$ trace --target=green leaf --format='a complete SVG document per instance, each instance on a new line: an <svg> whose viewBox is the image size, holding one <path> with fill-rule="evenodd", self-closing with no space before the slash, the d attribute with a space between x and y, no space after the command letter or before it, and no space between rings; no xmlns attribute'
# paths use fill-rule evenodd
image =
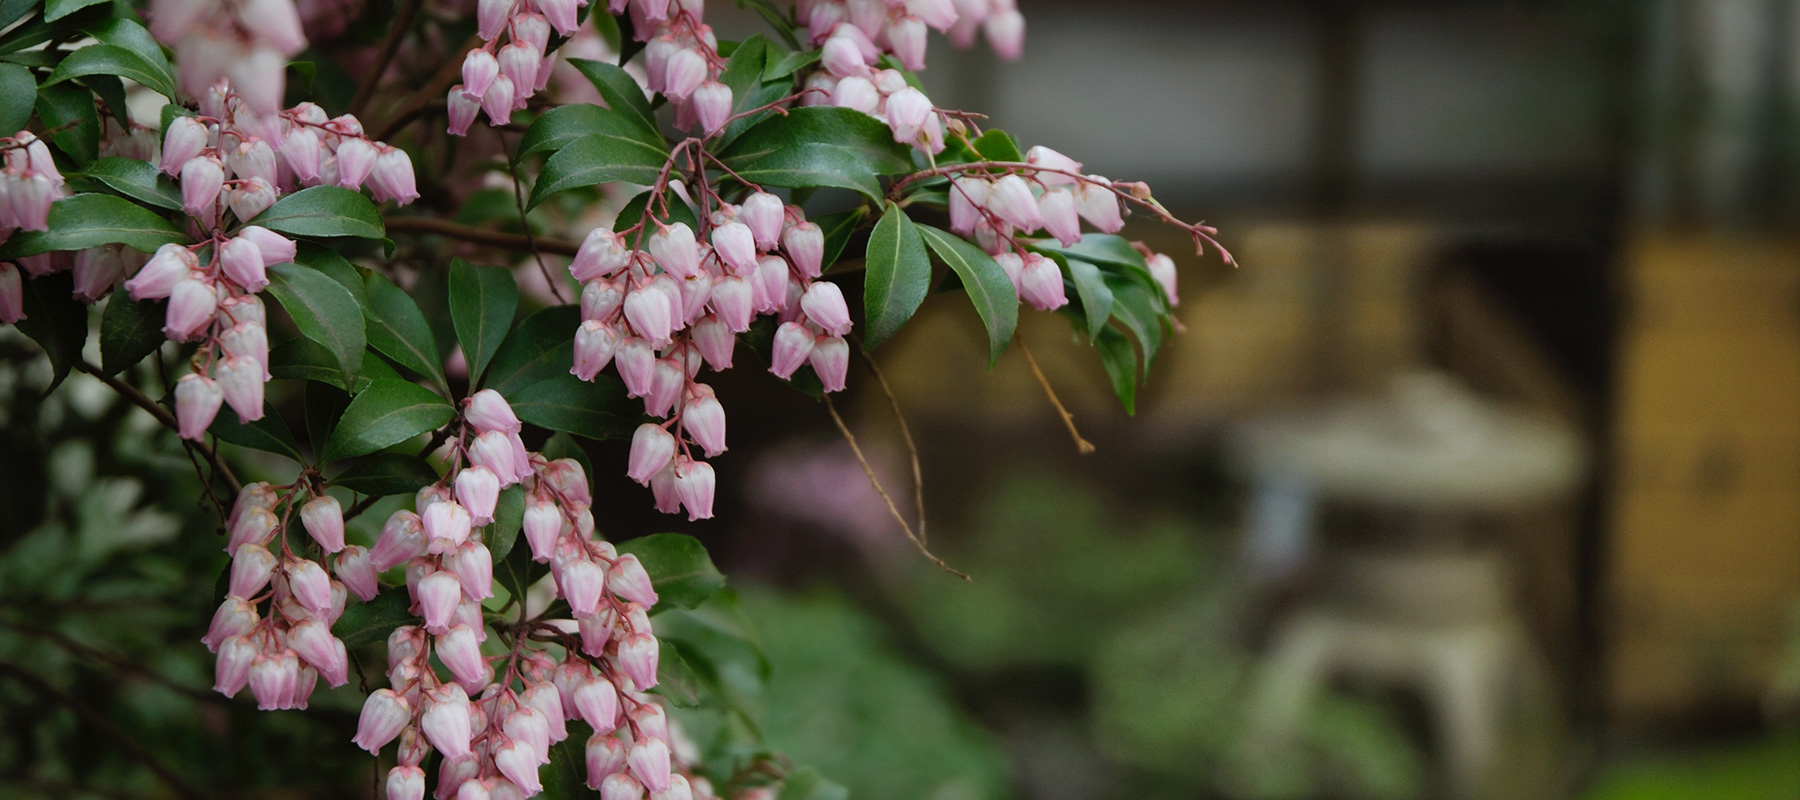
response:
<svg viewBox="0 0 1800 800"><path fill-rule="evenodd" d="M38 87L36 98L38 116L47 130L56 131L48 138L78 165L84 165L94 159L98 152L100 133L100 122L93 96L90 90L71 84Z"/></svg>
<svg viewBox="0 0 1800 800"><path fill-rule="evenodd" d="M163 51L147 29L134 20L124 16L114 16L86 29L87 33L103 44L121 48L136 56L156 74L158 79L164 86L173 87L176 83L175 76ZM173 95L164 95L173 99Z"/></svg>
<svg viewBox="0 0 1800 800"><path fill-rule="evenodd" d="M377 206L362 194L335 186L316 186L285 195L249 223L295 236L334 237L353 237L376 240L385 239L385 230Z"/></svg>
<svg viewBox="0 0 1800 800"><path fill-rule="evenodd" d="M804 767L790 774L786 780L777 800L848 800L849 794L847 789L826 779L814 767Z"/></svg>
<svg viewBox="0 0 1800 800"><path fill-rule="evenodd" d="M369 345L403 366L430 379L441 387L448 387L438 355L438 347L431 330L418 306L408 294L380 273L369 272L364 287L367 301L362 310Z"/></svg>
<svg viewBox="0 0 1800 800"><path fill-rule="evenodd" d="M881 189L877 176L905 173L913 169L908 149L894 142L889 128L880 121L853 109L817 106L794 109L784 116L774 116L749 129L719 155L724 163L748 181L763 185L793 188L829 186L854 190L879 202Z"/></svg>
<svg viewBox="0 0 1800 800"><path fill-rule="evenodd" d="M236 414L227 410L221 411L209 428L209 432L222 441L244 447L285 456L299 462L304 463L299 446L287 424L271 403L265 402L263 415L260 419L246 423L241 421Z"/></svg>
<svg viewBox="0 0 1800 800"><path fill-rule="evenodd" d="M836 264L863 219L868 213L867 206L859 206L848 211L817 217L811 220L819 226L824 237L824 250L821 262L823 269L829 269Z"/></svg>
<svg viewBox="0 0 1800 800"><path fill-rule="evenodd" d="M381 452L373 454L358 461L332 479L331 484L369 495L380 496L409 494L436 482L440 477L424 459L414 455Z"/></svg>
<svg viewBox="0 0 1800 800"><path fill-rule="evenodd" d="M165 304L152 301L135 301L122 291L113 292L102 315L100 333L101 371L108 375L115 375L141 361L160 347L167 340L162 331L165 315Z"/></svg>
<svg viewBox="0 0 1800 800"><path fill-rule="evenodd" d="M300 242L293 262L319 271L342 285L357 301L360 306L368 306L368 301L363 274L345 258L329 248L310 242Z"/></svg>
<svg viewBox="0 0 1800 800"><path fill-rule="evenodd" d="M726 579L715 567L703 545L691 536L672 533L660 533L629 540L618 545L619 553L636 555L649 575L658 595L657 611L672 608L691 609L703 603L724 585Z"/></svg>
<svg viewBox="0 0 1800 800"><path fill-rule="evenodd" d="M43 20L47 22L53 22L83 8L100 3L106 0L46 0Z"/></svg>
<svg viewBox="0 0 1800 800"><path fill-rule="evenodd" d="M652 192L647 190L631 198L616 218L614 232L622 231L635 225L643 218L643 214ZM698 221L691 207L672 194L669 199L669 212L667 217L653 217L662 220L665 224L672 225L676 222L684 223L697 232L700 228ZM641 234L637 237L647 242L647 235Z"/></svg>
<svg viewBox="0 0 1800 800"><path fill-rule="evenodd" d="M993 258L979 248L950 233L928 225L916 225L918 230L931 250L958 275L968 296L983 320L989 337L991 367L1010 342L1016 327L1019 301L1011 281Z"/></svg>
<svg viewBox="0 0 1800 800"><path fill-rule="evenodd" d="M128 197L153 206L170 210L178 210L182 208L180 192L173 182L154 165L148 162L130 158L109 157L96 159L81 175L95 180Z"/></svg>
<svg viewBox="0 0 1800 800"><path fill-rule="evenodd" d="M270 374L277 379L294 379L315 381L341 389L347 389L336 355L322 345L304 338L296 337L273 347L270 354ZM367 387L372 381L384 379L403 380L399 373L373 352L365 350L360 368L350 386L357 392Z"/></svg>
<svg viewBox="0 0 1800 800"><path fill-rule="evenodd" d="M454 408L434 392L409 382L385 379L373 382L353 399L325 446L322 461L329 462L373 453L442 427L454 417Z"/></svg>
<svg viewBox="0 0 1800 800"><path fill-rule="evenodd" d="M593 133L575 140L549 158L534 185L527 207L535 207L549 197L561 191L615 181L649 185L656 181L669 156L667 149L660 145L607 133Z"/></svg>
<svg viewBox="0 0 1800 800"><path fill-rule="evenodd" d="M24 318L14 323L18 330L37 342L47 355L53 368L53 380L45 391L46 395L60 385L74 365L82 359L88 332L88 307L72 298L73 278L65 272L24 279L22 287Z"/></svg>
<svg viewBox="0 0 1800 800"><path fill-rule="evenodd" d="M332 627L333 634L349 648L359 647L385 641L395 628L414 622L418 619L409 611L410 603L406 592L395 588L389 588L368 602L352 604L345 609L342 615Z"/></svg>
<svg viewBox="0 0 1800 800"><path fill-rule="evenodd" d="M1114 304L1114 296L1099 268L1083 260L1053 255L1067 269L1082 304L1090 341L1095 338L1111 316Z"/></svg>
<svg viewBox="0 0 1800 800"><path fill-rule="evenodd" d="M530 547L516 547L518 527L499 523L501 507L500 503L510 504L514 502L504 499L507 493L521 487L512 487L502 493L502 499L496 506L497 529L494 543L489 545L491 554L495 544L504 544L507 538L513 542L506 546L507 553L504 557L494 556L494 579L508 590L512 596L523 598L528 587L549 573L549 565L533 561ZM523 510L523 490L515 494L521 522Z"/></svg>
<svg viewBox="0 0 1800 800"><path fill-rule="evenodd" d="M24 17L38 6L37 0L0 0L0 30L4 30ZM0 41L4 41L19 32L15 30L5 36L0 36Z"/></svg>
<svg viewBox="0 0 1800 800"><path fill-rule="evenodd" d="M1031 242L1032 249L1047 253L1056 253L1093 264L1109 272L1126 276L1139 283L1147 289L1154 289L1158 287L1150 273L1143 255L1125 239L1116 235L1089 233L1073 246L1063 247L1055 240L1039 240ZM1167 309L1165 298L1156 306L1166 313Z"/></svg>
<svg viewBox="0 0 1800 800"><path fill-rule="evenodd" d="M870 351L899 331L913 316L930 290L931 268L925 245L915 225L895 203L888 201L884 215L872 230L867 251L864 293L865 326L864 352Z"/></svg>
<svg viewBox="0 0 1800 800"><path fill-rule="evenodd" d="M108 244L122 244L149 254L164 244L186 242L188 236L155 213L124 199L104 194L89 193L70 196L56 201L50 209L48 231L20 231L0 245L0 258L11 258L55 251L81 250Z"/></svg>
<svg viewBox="0 0 1800 800"><path fill-rule="evenodd" d="M596 439L625 439L631 436L639 424L638 416L631 412L623 384L607 375L599 375L590 383L565 373L507 394L507 398L520 420L554 431L559 431Z"/></svg>
<svg viewBox="0 0 1800 800"><path fill-rule="evenodd" d="M635 79L618 66L600 61L572 58L567 61L593 84L602 97L608 108L632 121L634 126L661 141L661 135L648 99Z"/></svg>
<svg viewBox="0 0 1800 800"><path fill-rule="evenodd" d="M766 63L771 51L771 43L760 35L752 35L743 42L731 56L725 69L719 77L719 81L731 89L733 101L730 115L734 116L769 105L791 94L793 87L791 72L780 76L767 76ZM711 147L715 150L723 149L749 129L776 112L770 109L731 122L713 141Z"/></svg>
<svg viewBox="0 0 1800 800"><path fill-rule="evenodd" d="M972 147L954 139L945 152L937 157L937 164L948 164L971 163L979 161L1015 162L1023 162L1025 159L1013 137L1004 131L997 129L990 129L971 143Z"/></svg>
<svg viewBox="0 0 1800 800"><path fill-rule="evenodd" d="M351 400L351 395L343 389L320 382L307 382L303 387L302 393L304 404L306 440L315 454L322 450L337 422Z"/></svg>
<svg viewBox="0 0 1800 800"><path fill-rule="evenodd" d="M1102 326L1093 340L1112 383L1114 391L1128 414L1135 415L1136 365L1136 353L1127 337L1111 326Z"/></svg>
<svg viewBox="0 0 1800 800"><path fill-rule="evenodd" d="M448 280L450 309L455 331L467 361L471 383L478 385L483 372L512 327L517 308L518 288L510 272L502 267L479 267L471 265L458 258L451 261Z"/></svg>
<svg viewBox="0 0 1800 800"><path fill-rule="evenodd" d="M702 702L702 683L699 677L686 661L678 647L671 641L659 640L658 684L650 692L663 697L672 705L678 708L698 708Z"/></svg>
<svg viewBox="0 0 1800 800"><path fill-rule="evenodd" d="M68 55L45 80L45 85L57 84L71 79L96 75L118 76L132 80L166 97L174 97L175 89L143 59L125 48L103 44L94 44L76 50Z"/></svg>
<svg viewBox="0 0 1800 800"><path fill-rule="evenodd" d="M521 528L525 506L525 493L523 485L514 485L502 491L497 498L492 527L484 540L493 560L498 561L505 559L515 545Z"/></svg>
<svg viewBox="0 0 1800 800"><path fill-rule="evenodd" d="M31 117L36 102L37 84L31 72L27 67L16 64L0 64L0 131L15 132L24 128Z"/></svg>
<svg viewBox="0 0 1800 800"><path fill-rule="evenodd" d="M571 305L545 308L527 317L510 331L496 352L486 371L485 386L496 390L510 398L513 393L543 381L568 373L573 360L573 338L575 330L581 323L579 307Z"/></svg>
<svg viewBox="0 0 1800 800"><path fill-rule="evenodd" d="M1113 318L1119 320L1137 339L1142 352L1143 371L1147 374L1161 346L1163 335L1163 319L1159 302L1167 300L1159 290L1152 291L1127 278L1113 275L1107 277L1107 283L1114 295Z"/></svg>
<svg viewBox="0 0 1800 800"><path fill-rule="evenodd" d="M288 313L303 336L323 346L333 354L343 378L343 386L352 385L362 362L366 341L362 309L352 294L339 283L320 271L293 264L280 264L268 268L270 284L267 290Z"/></svg>
<svg viewBox="0 0 1800 800"><path fill-rule="evenodd" d="M555 108L539 116L521 138L517 157L521 159L530 154L548 150L560 150L586 136L595 135L638 143L645 148L666 153L667 149L661 135L653 129L645 129L639 120L627 113L622 113L591 104L575 104Z"/></svg>

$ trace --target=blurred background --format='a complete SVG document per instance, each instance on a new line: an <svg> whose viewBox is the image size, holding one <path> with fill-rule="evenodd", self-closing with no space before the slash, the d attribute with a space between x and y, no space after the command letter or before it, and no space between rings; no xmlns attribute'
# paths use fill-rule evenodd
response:
<svg viewBox="0 0 1800 800"><path fill-rule="evenodd" d="M983 111L1023 143L1049 145L1113 179L1146 180L1177 215L1215 223L1242 266L1227 269L1146 220L1126 229L1181 264L1183 330L1166 342L1128 417L1094 354L1054 315L1024 314L1019 332L1095 453L1081 456L1017 347L987 371L979 322L963 303L929 303L909 329L874 353L920 453L931 548L973 581L940 572L911 548L819 404L745 368L716 384L733 417L717 520L692 525L653 514L647 492L618 476L624 445L593 446L603 531L619 539L665 529L699 535L730 578L773 669L761 699L769 744L873 800L1189 798L1512 798L1790 800L1800 795L1800 8L1794 0L1026 2L1027 56L1009 65L935 41L926 83L939 106ZM366 787L367 762L348 751L358 697L321 693L319 720L256 713L205 694L211 664L199 645L216 568L200 494L180 451L146 444L148 427L84 375L39 404L28 342L5 340L1 571L0 780L47 793L113 763L98 725L8 672L7 661L62 665L57 678L125 732L171 732L158 746L183 774L246 796L332 796L345 788L316 767L339 762ZM889 400L860 365L839 407L904 514L911 518L911 464ZM719 0L711 14L725 39L751 26ZM92 742L101 755L62 752L64 741Z"/></svg>

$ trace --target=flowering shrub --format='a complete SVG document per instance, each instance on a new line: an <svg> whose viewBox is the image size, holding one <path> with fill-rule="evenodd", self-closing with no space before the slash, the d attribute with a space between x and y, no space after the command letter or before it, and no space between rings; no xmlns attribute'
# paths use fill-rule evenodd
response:
<svg viewBox="0 0 1800 800"><path fill-rule="evenodd" d="M204 644L217 655L215 689L229 697L247 689L262 710L305 709L317 683L348 684L355 649L385 640L387 686L369 693L353 743L392 760L385 793L393 800L510 798L593 789L609 800L765 797L814 779L749 748L709 760L667 712L719 692L704 646L659 639L651 615L702 604L724 583L696 541L665 533L613 545L597 535L588 468L567 437L630 438L629 463L602 467L649 487L658 510L711 518L717 484L709 461L727 451L726 411L701 374L741 364L740 339L781 379L819 397L847 387L853 347L866 353L899 332L935 287L961 289L985 325L992 360L1011 342L1020 305L1062 313L1095 346L1127 408L1178 303L1174 261L1117 236L1129 211L1172 223L1213 248L1212 229L1174 219L1143 186L1085 174L1079 161L977 125L978 115L938 108L918 85L931 28L966 46L981 33L1003 59L1021 51L1025 22L1010 0L802 0L791 10L749 0L774 35L721 42L706 23L702 0L487 0L400 5L379 44L318 48L346 31L354 8L288 0L151 0L145 28L129 3L0 4L0 130L18 132L0 141L0 318L41 344L58 383L73 369L95 375L179 434L208 483L234 494L218 501L232 564ZM545 307L515 323L523 295L511 269L445 258L440 240L530 254L554 298L579 285L578 302ZM450 175L487 164L516 201L517 228L464 224ZM399 276L397 256L433 262L447 277L450 349ZM292 459L296 479L239 485L218 441ZM410 496L368 548L347 539L345 522L390 496ZM271 380L298 384L310 447L302 447L265 387ZM320 90L323 71L355 63L365 77L351 99ZM630 198L607 225L592 226L599 188ZM97 365L88 359L89 304L100 304ZM572 285L548 273L564 257ZM160 107L154 127L130 113ZM845 255L863 241L860 274Z"/></svg>

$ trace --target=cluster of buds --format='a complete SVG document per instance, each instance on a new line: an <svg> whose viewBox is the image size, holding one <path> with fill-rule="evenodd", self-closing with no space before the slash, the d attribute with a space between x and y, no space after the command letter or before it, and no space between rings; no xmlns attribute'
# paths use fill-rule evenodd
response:
<svg viewBox="0 0 1800 800"><path fill-rule="evenodd" d="M345 546L343 513L337 499L300 483L282 488L259 482L243 488L228 519L229 540L226 549L232 556L227 593L202 641L216 655L215 690L232 697L248 685L262 710L304 709L320 677L333 687L347 683L349 660L345 644L330 633L352 592L365 601L376 595L377 576L363 547ZM286 533L295 513L322 556L320 561L297 554ZM270 549L278 537L280 556ZM329 565L321 561L335 553Z"/></svg>
<svg viewBox="0 0 1800 800"><path fill-rule="evenodd" d="M56 167L46 143L28 131L21 131L12 137L0 137L0 242L5 242L15 230L43 231L48 229L48 216L52 203L64 194L64 179ZM0 263L0 323L9 324L25 318L21 268L34 275L56 270L60 262L45 255L22 259L20 264Z"/></svg>
<svg viewBox="0 0 1800 800"><path fill-rule="evenodd" d="M873 70L858 60L832 65L808 77L806 85L809 90L801 102L807 105L830 105L857 110L883 121L890 129L896 142L913 146L932 154L945 150L945 124L943 116L923 92L909 84L901 73L892 69Z"/></svg>
<svg viewBox="0 0 1800 800"><path fill-rule="evenodd" d="M726 64L717 51L718 41L711 28L703 22L704 4L702 0L611 0L609 8L613 13L629 12L640 39L645 42L644 59L647 90L666 96L675 108L674 125L681 130L698 129L709 136L722 129L730 118L734 98L732 90L718 80Z"/></svg>
<svg viewBox="0 0 1800 800"><path fill-rule="evenodd" d="M286 61L308 45L299 14L292 0L244 0L235 3L218 0L151 0L150 29L156 38L175 49L182 86L191 96L202 97L223 79L228 79L249 107L259 114L272 114L278 109L285 93Z"/></svg>
<svg viewBox="0 0 1800 800"><path fill-rule="evenodd" d="M990 46L1004 60L1016 59L1022 52L1025 25L1014 0L799 0L797 17L807 27L813 44L820 44L833 35L840 23L852 24L866 37L895 55L908 70L918 70L924 68L928 28L946 33L957 46L966 47L972 44L978 31L984 31Z"/></svg>
<svg viewBox="0 0 1800 800"><path fill-rule="evenodd" d="M573 374L587 381L613 363L630 396L643 398L647 414L667 421L641 426L634 436L627 473L653 490L659 510L671 514L685 507L691 520L711 517L715 484L712 467L692 454L696 447L708 458L726 450L724 412L711 387L695 380L703 364L718 372L731 367L738 334L746 332L757 315L775 314L780 324L774 340L771 372L786 380L809 362L827 391L839 391L845 386L850 350L844 338L852 324L843 294L835 284L820 280L825 242L822 229L774 195L757 190L738 206L720 201L703 223L704 241L684 223L665 224L653 218L621 233L597 228L584 239L570 270L584 286L581 299L582 327L576 332ZM653 226L646 250L633 250L627 243L635 229L641 242L646 226Z"/></svg>
<svg viewBox="0 0 1800 800"><path fill-rule="evenodd" d="M579 8L588 4L586 0L479 0L477 7L477 32L484 44L465 54L461 69L463 82L452 87L447 96L448 130L453 135L464 136L478 115L485 112L491 125L506 125L514 111L525 108L531 97L546 87L556 64L554 56L547 53L552 31L565 38L577 32ZM504 32L506 44L500 44Z"/></svg>

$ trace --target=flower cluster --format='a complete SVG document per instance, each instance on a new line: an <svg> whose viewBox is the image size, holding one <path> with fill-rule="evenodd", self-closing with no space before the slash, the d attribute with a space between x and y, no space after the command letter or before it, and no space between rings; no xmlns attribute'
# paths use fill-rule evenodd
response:
<svg viewBox="0 0 1800 800"><path fill-rule="evenodd" d="M780 324L774 339L771 371L785 380L809 363L827 391L839 391L845 386L850 350L844 336L852 328L848 307L839 286L820 279L825 247L824 233L797 208L771 194L757 190L737 205L718 200L702 226L705 242L684 222L667 223L651 218L620 233L598 228L584 238L570 271L584 285L581 300L582 325L576 335L573 374L587 381L613 363L630 397L642 397L648 414L668 421L642 425L634 435L627 474L652 488L658 509L671 514L685 507L690 519L711 518L715 483L712 467L692 456L694 447L710 458L726 450L724 412L711 387L695 380L703 364L718 372L731 367L738 334L747 332L757 315L774 314ZM640 243L651 226L646 249L638 250L628 244L635 232Z"/></svg>
<svg viewBox="0 0 1800 800"><path fill-rule="evenodd" d="M202 97L218 82L228 78L251 109L260 114L271 114L277 111L285 94L286 60L308 46L299 14L292 0L244 0L235 3L216 0L151 0L150 29L155 37L176 50L182 86L191 96Z"/></svg>
<svg viewBox="0 0 1800 800"><path fill-rule="evenodd" d="M12 137L0 137L0 242L6 241L15 230L43 231L48 229L50 205L64 194L64 179L55 165L47 145L29 131L21 131ZM25 317L20 267L0 262L0 323L11 324ZM22 266L34 275L53 270L52 260L45 255L22 260Z"/></svg>
<svg viewBox="0 0 1800 800"><path fill-rule="evenodd" d="M477 6L477 33L485 43L465 55L461 68L463 83L450 88L447 100L450 133L463 136L479 114L485 112L491 125L504 125L515 110L525 108L530 98L547 85L555 65L554 56L546 54L552 31L565 38L577 31L579 9L587 0L480 0ZM508 43L499 45L502 32Z"/></svg>

